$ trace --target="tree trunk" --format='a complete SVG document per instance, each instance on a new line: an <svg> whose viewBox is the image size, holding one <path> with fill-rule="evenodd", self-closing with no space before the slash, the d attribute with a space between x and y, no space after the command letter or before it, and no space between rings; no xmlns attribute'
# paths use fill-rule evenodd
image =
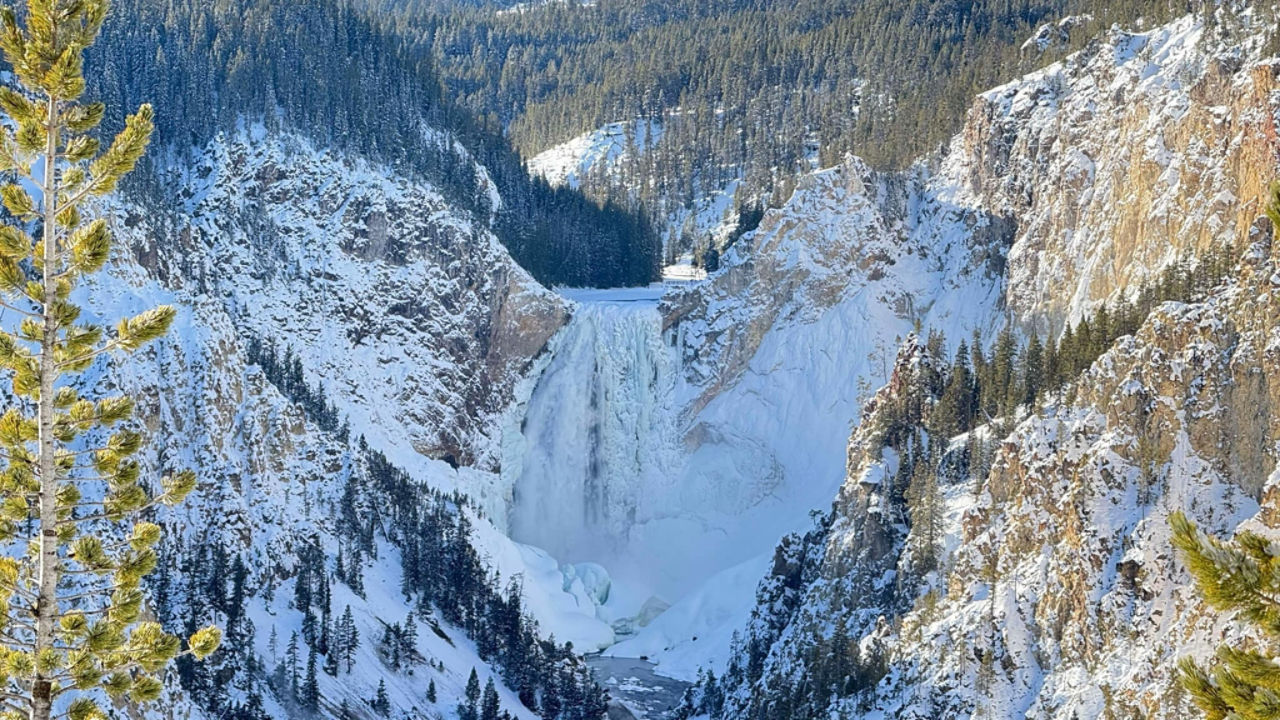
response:
<svg viewBox="0 0 1280 720"><path fill-rule="evenodd" d="M43 300L41 310L43 325L39 363L40 394L38 407L39 443L39 509L40 543L38 570L38 595L36 605L37 628L35 647L37 661L42 650L53 646L55 620L58 614L57 587L60 573L57 537L55 446L53 434L54 416L54 385L58 369L53 353L57 328L53 308L56 298L56 160L58 145L58 101L50 96L47 103L46 144L41 192L43 212ZM49 720L52 713L52 681L45 673L37 672L32 691L32 720Z"/></svg>

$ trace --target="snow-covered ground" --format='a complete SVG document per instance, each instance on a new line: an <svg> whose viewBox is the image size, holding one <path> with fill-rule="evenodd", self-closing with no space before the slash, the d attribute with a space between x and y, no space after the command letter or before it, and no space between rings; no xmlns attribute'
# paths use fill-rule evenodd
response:
<svg viewBox="0 0 1280 720"><path fill-rule="evenodd" d="M531 173L542 177L554 186L578 187L585 176L593 172L611 172L630 157L644 152L661 138L663 127L657 121L636 121L610 123L540 153L529 160L527 165Z"/></svg>
<svg viewBox="0 0 1280 720"><path fill-rule="evenodd" d="M700 281L706 278L707 272L703 269L694 265L692 253L685 253L674 263L663 268L663 281L669 283L683 283Z"/></svg>
<svg viewBox="0 0 1280 720"><path fill-rule="evenodd" d="M607 180L611 186L625 186L639 171L635 166L643 154L652 150L662 140L664 128L661 122L645 119L634 119L607 124L545 150L529 159L527 165L530 172L545 179L554 186L581 187L586 179ZM736 201L742 180L734 178L722 187L696 190L689 205L664 201L657 219L664 243L670 243L677 234L698 243L710 238L721 245L737 224ZM678 261L664 272L665 278L677 280L697 279L703 276L701 271L691 267L690 255ZM690 251L690 247L680 247L681 252Z"/></svg>

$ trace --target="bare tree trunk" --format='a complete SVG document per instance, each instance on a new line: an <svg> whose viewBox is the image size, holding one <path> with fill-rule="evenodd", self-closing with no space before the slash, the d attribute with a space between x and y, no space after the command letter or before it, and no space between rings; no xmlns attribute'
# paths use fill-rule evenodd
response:
<svg viewBox="0 0 1280 720"><path fill-rule="evenodd" d="M60 572L57 540L55 446L53 434L54 416L54 383L57 371L53 350L57 327L53 309L56 298L56 169L58 142L58 102L51 96L47 103L46 144L41 192L43 211L43 300L41 309L43 325L39 363L40 392L38 409L39 441L39 512L40 536L35 654L38 658L42 650L53 646L55 620L58 613L57 588ZM37 672L32 693L32 720L49 720L52 713L52 680L43 673Z"/></svg>

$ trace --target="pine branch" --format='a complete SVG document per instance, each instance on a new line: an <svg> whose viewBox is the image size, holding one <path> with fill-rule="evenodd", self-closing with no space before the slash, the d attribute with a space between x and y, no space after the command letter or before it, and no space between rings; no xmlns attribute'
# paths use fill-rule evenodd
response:
<svg viewBox="0 0 1280 720"><path fill-rule="evenodd" d="M80 355L74 358L63 360L56 364L60 369L73 366L87 360L91 360L101 355L121 348L122 344L119 338L108 340L106 344L94 351Z"/></svg>
<svg viewBox="0 0 1280 720"><path fill-rule="evenodd" d="M13 617L8 619L8 625L12 626L16 626L23 630L34 632L35 630L35 626L17 617Z"/></svg>
<svg viewBox="0 0 1280 720"><path fill-rule="evenodd" d="M39 313L29 311L18 308L4 301L0 300L0 308L7 309L18 313L26 317L34 319L38 319L42 317ZM33 352L32 357L39 357L39 352Z"/></svg>
<svg viewBox="0 0 1280 720"><path fill-rule="evenodd" d="M59 601L68 603L91 598L101 598L106 595L108 595L113 591L119 589L119 584L112 583L112 584L100 589L81 592L71 595L59 597Z"/></svg>
<svg viewBox="0 0 1280 720"><path fill-rule="evenodd" d="M67 692L76 691L73 681L73 677L68 673L60 673L52 677L55 681L63 683L63 687L54 693L55 698ZM133 661L123 665L107 668L110 673L124 672L131 673L137 670L146 670L144 661ZM189 648L176 654L173 658L174 660L185 657L196 657L195 652Z"/></svg>
<svg viewBox="0 0 1280 720"><path fill-rule="evenodd" d="M8 634L8 633L0 629L0 643L16 646L20 647L24 649L30 650L35 648L35 644L31 641L21 640Z"/></svg>
<svg viewBox="0 0 1280 720"><path fill-rule="evenodd" d="M34 603L37 599L37 595L21 587L8 585L0 583L0 587L10 592Z"/></svg>
<svg viewBox="0 0 1280 720"><path fill-rule="evenodd" d="M146 503L132 509L118 513L110 513L100 512L85 516L65 519L57 522L57 527L63 527L83 523L94 522L100 520L108 520L114 522L122 522L131 517L136 517L148 510L162 505L167 493L160 493Z"/></svg>

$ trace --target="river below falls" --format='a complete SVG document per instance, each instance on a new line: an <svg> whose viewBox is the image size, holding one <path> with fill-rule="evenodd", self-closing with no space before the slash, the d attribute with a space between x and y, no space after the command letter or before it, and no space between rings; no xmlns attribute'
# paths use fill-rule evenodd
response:
<svg viewBox="0 0 1280 720"><path fill-rule="evenodd" d="M593 655L586 658L599 683L609 692L613 701L609 714L609 720L665 720L671 716L671 711L677 707L683 694L689 683L659 675L654 670L655 666L651 663L635 658L618 658Z"/></svg>

